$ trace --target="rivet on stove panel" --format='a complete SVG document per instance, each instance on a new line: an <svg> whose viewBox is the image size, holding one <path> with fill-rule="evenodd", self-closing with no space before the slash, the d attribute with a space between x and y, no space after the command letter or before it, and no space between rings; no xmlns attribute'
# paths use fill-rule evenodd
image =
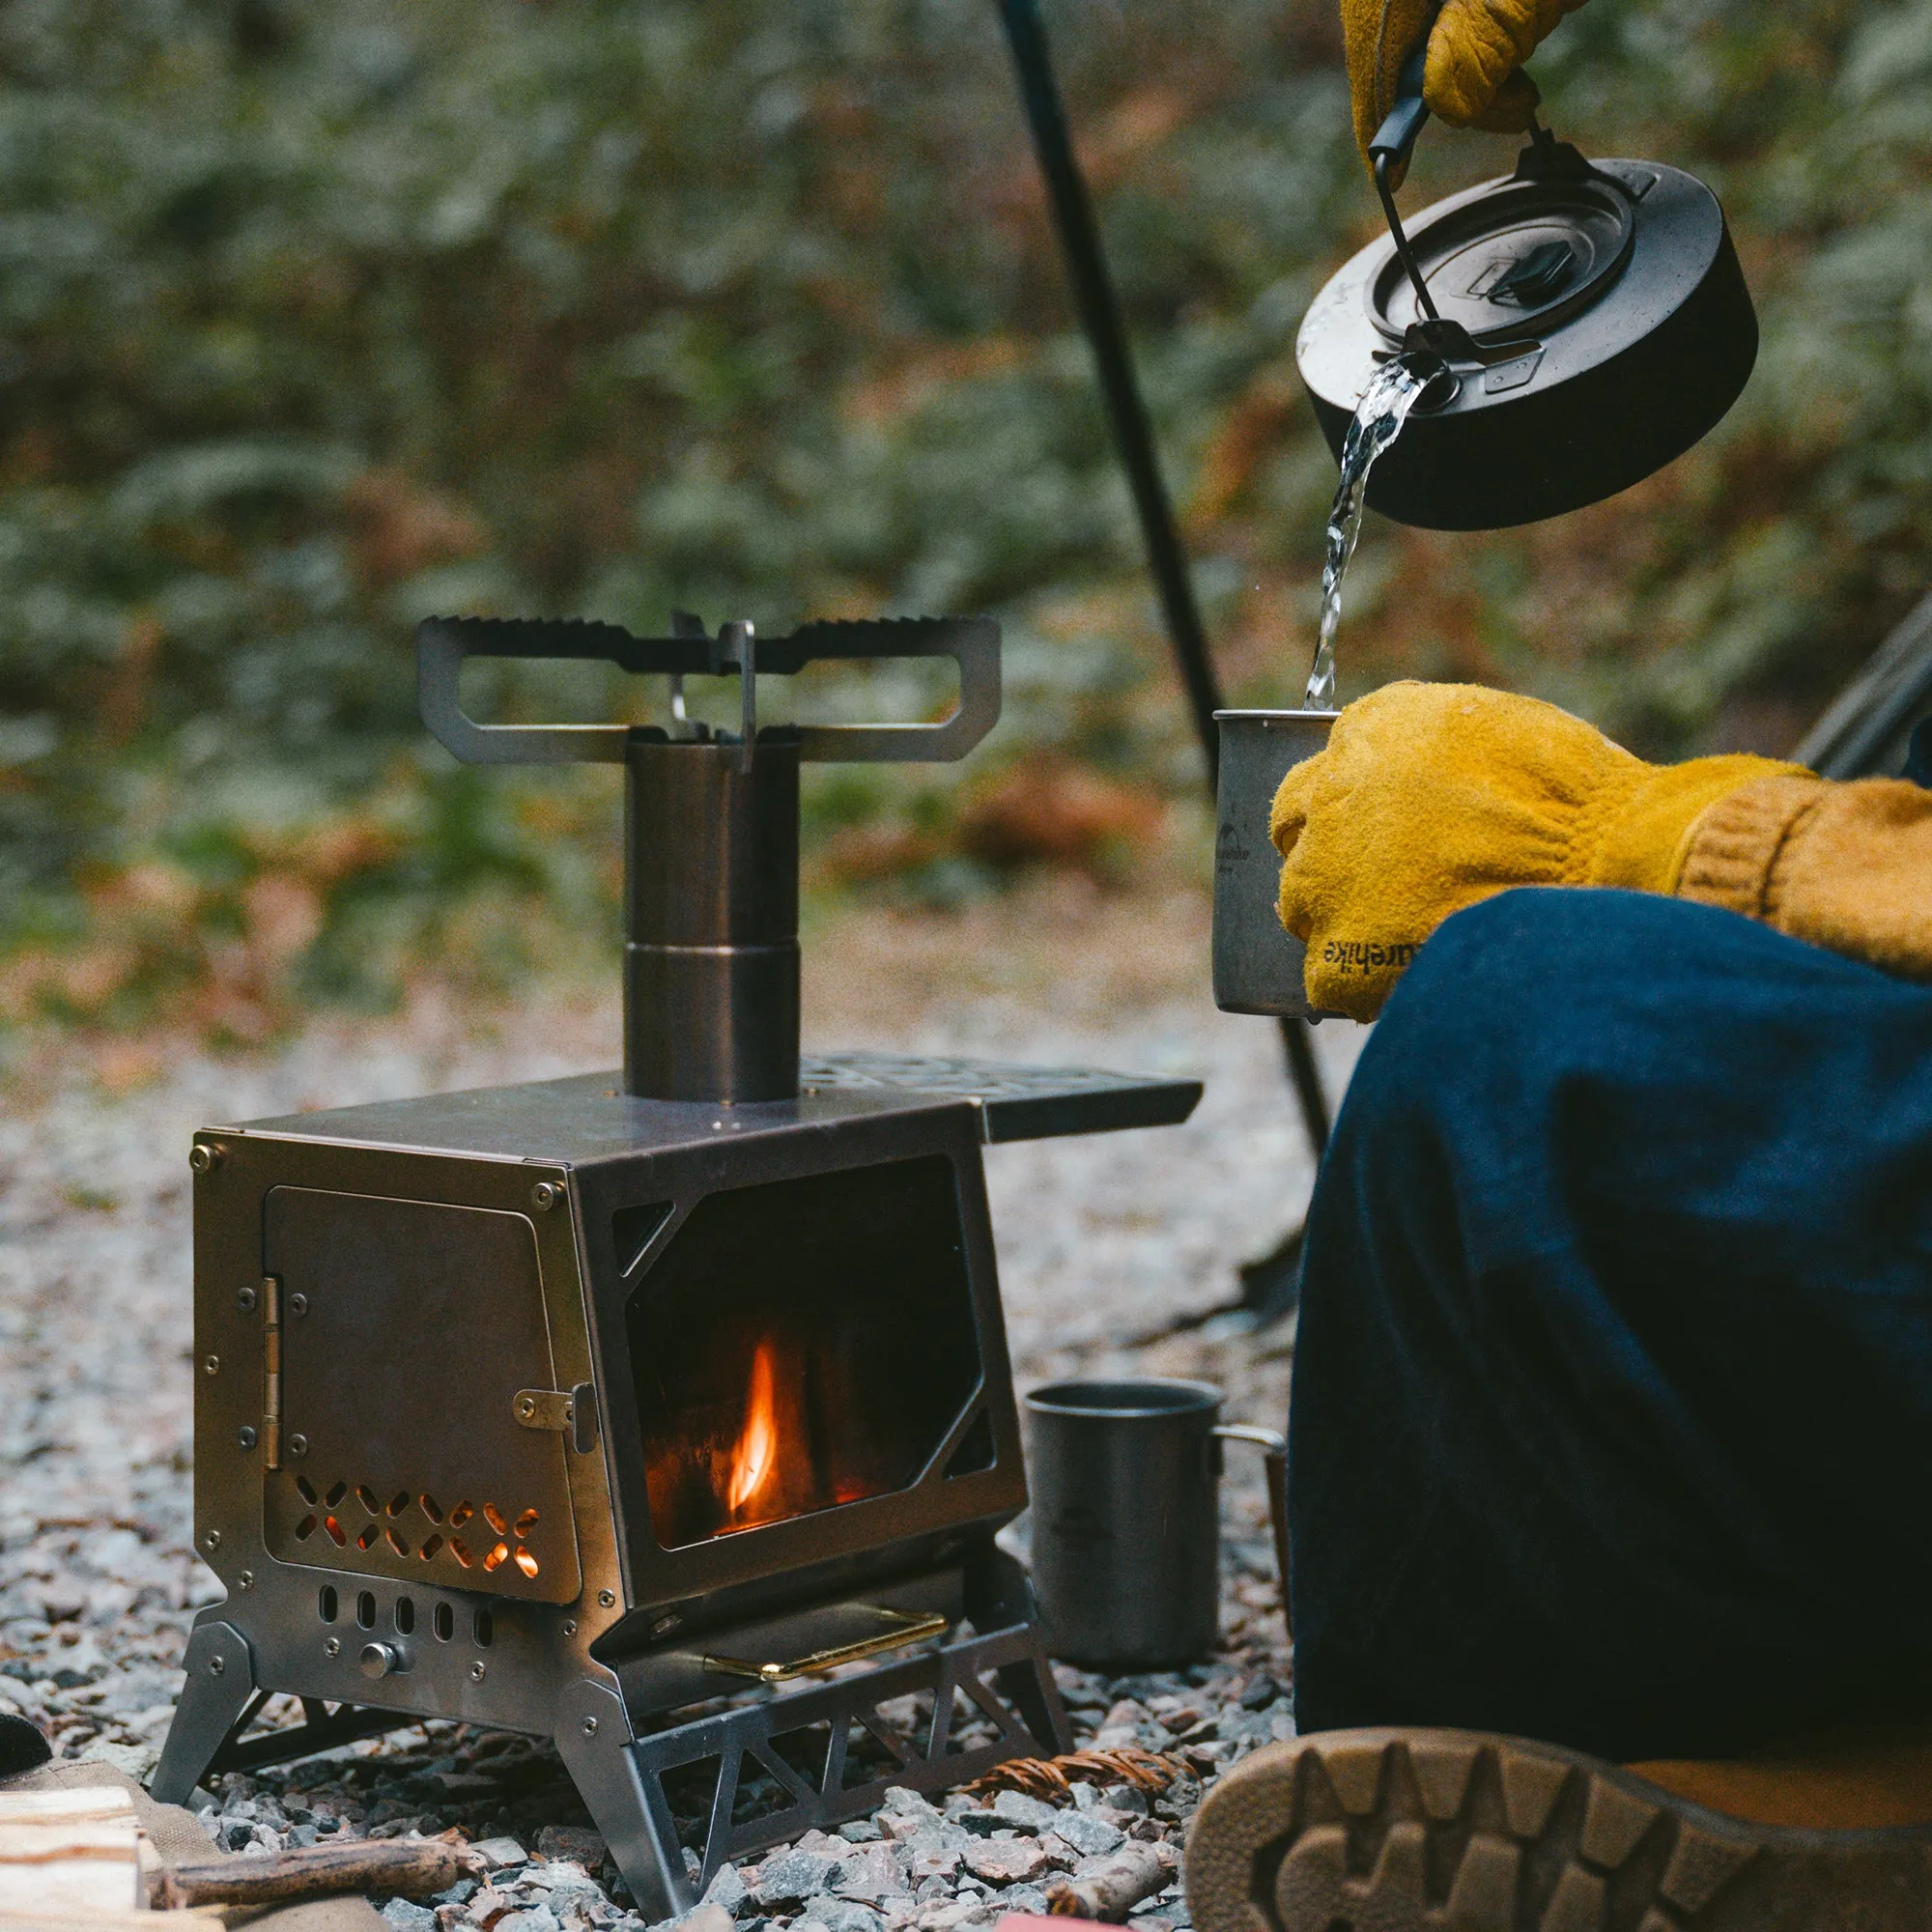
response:
<svg viewBox="0 0 1932 1932"><path fill-rule="evenodd" d="M472 1663L469 1673L472 1682L481 1683L486 1677L486 1664L479 1661Z"/></svg>
<svg viewBox="0 0 1932 1932"><path fill-rule="evenodd" d="M331 1636L327 1638L323 1647L325 1656L331 1659L337 1658L341 1651L341 1640L337 1637Z"/></svg>
<svg viewBox="0 0 1932 1932"><path fill-rule="evenodd" d="M288 1305L290 1313L297 1318L304 1316L308 1310L308 1300L305 1294L298 1293L291 1296Z"/></svg>
<svg viewBox="0 0 1932 1932"><path fill-rule="evenodd" d="M563 1635L567 1638L573 1637L577 1634L578 1625L576 1619L565 1619L561 1627Z"/></svg>
<svg viewBox="0 0 1932 1932"><path fill-rule="evenodd" d="M219 1548L222 1541L222 1532L218 1529L210 1529L205 1533L203 1541L205 1548L212 1551Z"/></svg>
<svg viewBox="0 0 1932 1932"><path fill-rule="evenodd" d="M598 1602L600 1606L608 1608L614 1606L616 1601L614 1592L605 1587L598 1592Z"/></svg>
<svg viewBox="0 0 1932 1932"><path fill-rule="evenodd" d="M291 1456L298 1458L305 1456L309 1447L305 1435L298 1433L289 1438L287 1446Z"/></svg>
<svg viewBox="0 0 1932 1932"><path fill-rule="evenodd" d="M563 1197L563 1187L549 1181L542 1181L533 1186L531 1197L533 1204L538 1209L546 1211L554 1208Z"/></svg>
<svg viewBox="0 0 1932 1932"><path fill-rule="evenodd" d="M225 1150L217 1144L208 1143L196 1143L191 1149L189 1156L190 1167L197 1174L208 1174L219 1165L225 1154Z"/></svg>
<svg viewBox="0 0 1932 1932"><path fill-rule="evenodd" d="M258 1292L254 1286L244 1285L237 1293L237 1304L240 1310L244 1313L252 1312L258 1303Z"/></svg>
<svg viewBox="0 0 1932 1932"><path fill-rule="evenodd" d="M210 1675L218 1676L225 1672L226 1664L225 1658L217 1654L210 1659L209 1665Z"/></svg>
<svg viewBox="0 0 1932 1932"><path fill-rule="evenodd" d="M211 1377L218 1375L220 1368L220 1359L218 1355L211 1354L206 1359L204 1365L205 1373Z"/></svg>
<svg viewBox="0 0 1932 1932"><path fill-rule="evenodd" d="M586 1716L582 1720L582 1726L583 1734L587 1737L594 1736L598 1728L598 1719L593 1716Z"/></svg>
<svg viewBox="0 0 1932 1932"><path fill-rule="evenodd" d="M243 1424L240 1429L238 1435L239 1446L245 1451L251 1450L256 1446L258 1438L257 1431L253 1426Z"/></svg>
<svg viewBox="0 0 1932 1932"><path fill-rule="evenodd" d="M246 1590L252 1587L254 1579L252 1571L242 1570L237 1577L237 1584L240 1589Z"/></svg>

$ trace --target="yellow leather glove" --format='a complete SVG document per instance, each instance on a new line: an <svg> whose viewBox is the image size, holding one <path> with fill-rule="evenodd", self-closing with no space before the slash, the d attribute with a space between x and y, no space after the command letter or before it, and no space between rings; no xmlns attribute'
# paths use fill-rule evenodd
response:
<svg viewBox="0 0 1932 1932"><path fill-rule="evenodd" d="M1449 125L1517 132L1529 128L1540 94L1520 66L1564 15L1583 0L1445 0L1429 35L1423 96L1431 111ZM1342 0L1342 20L1358 146L1363 150L1395 102L1398 73L1429 18L1433 0Z"/></svg>
<svg viewBox="0 0 1932 1932"><path fill-rule="evenodd" d="M1352 703L1340 714L1325 751L1290 771L1274 801L1269 834L1283 857L1280 906L1283 925L1306 944L1305 987L1314 1008L1364 1020L1375 1017L1419 946L1454 912L1516 885L1587 885L1672 893L1677 887L1694 822L1709 805L1757 779L1803 769L1749 754L1708 757L1667 767L1649 765L1550 703L1480 687L1399 682Z"/></svg>

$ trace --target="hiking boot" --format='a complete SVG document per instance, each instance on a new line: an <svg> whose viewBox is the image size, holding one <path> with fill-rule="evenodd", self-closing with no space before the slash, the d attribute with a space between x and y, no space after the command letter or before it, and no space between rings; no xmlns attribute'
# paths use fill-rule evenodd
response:
<svg viewBox="0 0 1932 1932"><path fill-rule="evenodd" d="M1560 1747L1481 1732L1389 1727L1321 1733L1257 1750L1231 1770L1204 1800L1185 1845L1185 1888L1196 1932L1909 1932L1932 1927L1932 1823L1899 1823L1932 1815L1912 1776L1927 1754L1906 1750L1859 1788L1850 1753L1816 1752L1731 1766L1619 1767ZM1683 1791L1734 1792L1755 1820L1710 1808ZM1843 1815L1875 1821L1831 1829L1764 1819Z"/></svg>

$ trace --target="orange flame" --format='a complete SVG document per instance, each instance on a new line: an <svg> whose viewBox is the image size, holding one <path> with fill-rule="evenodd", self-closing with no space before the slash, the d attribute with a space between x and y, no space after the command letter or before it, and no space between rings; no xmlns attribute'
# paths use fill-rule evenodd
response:
<svg viewBox="0 0 1932 1932"><path fill-rule="evenodd" d="M772 1485L778 1471L779 1450L773 1350L769 1340L758 1344L752 1366L747 1417L734 1453L725 1499L731 1520L737 1521L756 1506Z"/></svg>

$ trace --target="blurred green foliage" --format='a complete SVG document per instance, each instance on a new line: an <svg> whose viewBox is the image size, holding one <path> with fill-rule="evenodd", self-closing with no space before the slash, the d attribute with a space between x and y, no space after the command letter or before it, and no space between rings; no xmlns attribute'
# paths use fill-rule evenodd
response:
<svg viewBox="0 0 1932 1932"><path fill-rule="evenodd" d="M781 624L803 613L994 610L1009 626L1009 720L965 773L823 772L809 804L821 875L960 891L1030 857L1121 870L1106 824L1148 850L1200 782L986 0L15 0L0 14L0 1019L45 1013L128 1024L160 1007L246 1037L312 998L384 1000L422 966L489 978L613 931L615 775L461 771L415 723L409 626L435 610L582 612L656 629L673 606ZM1536 60L1555 126L1590 150L1668 158L1723 194L1765 326L1760 366L1742 404L1700 449L1619 500L1542 527L1476 539L1372 527L1357 563L1342 651L1345 693L1400 673L1478 677L1553 696L1655 754L1723 745L1781 749L1928 577L1932 506L1932 0L1856 10L1837 0L1591 0ZM1058 0L1047 13L1229 685L1250 700L1288 697L1304 674L1330 465L1292 374L1292 339L1305 301L1377 217L1353 156L1328 0ZM1415 204L1508 165L1506 142L1430 130L1405 198ZM499 715L598 711L624 696L596 677L497 681ZM923 699L889 681L815 693L833 710Z"/></svg>

